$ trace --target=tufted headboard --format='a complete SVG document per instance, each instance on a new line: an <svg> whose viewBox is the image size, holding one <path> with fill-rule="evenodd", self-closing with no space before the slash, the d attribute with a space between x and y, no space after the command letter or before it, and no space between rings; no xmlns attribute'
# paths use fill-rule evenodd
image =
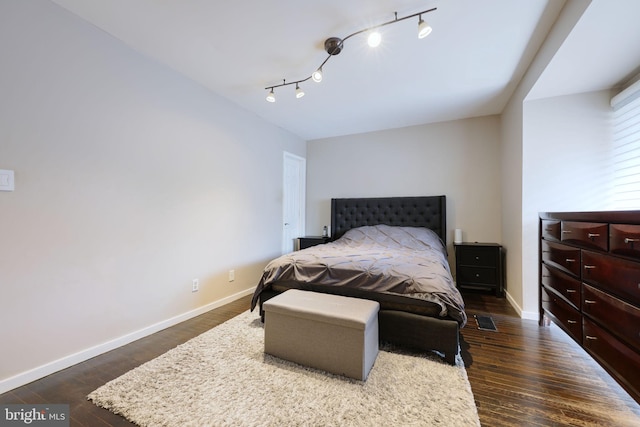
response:
<svg viewBox="0 0 640 427"><path fill-rule="evenodd" d="M332 240L339 238L349 229L362 226L382 224L397 226L426 227L435 231L446 245L446 196L408 197L364 198L337 198L331 200L331 224Z"/></svg>

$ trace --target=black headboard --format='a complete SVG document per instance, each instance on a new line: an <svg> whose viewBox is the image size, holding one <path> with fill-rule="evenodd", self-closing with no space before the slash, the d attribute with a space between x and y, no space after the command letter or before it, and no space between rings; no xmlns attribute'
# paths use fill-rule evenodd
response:
<svg viewBox="0 0 640 427"><path fill-rule="evenodd" d="M331 231L333 240L337 239L350 229L362 226L382 224L397 226L426 227L435 231L446 245L446 196L408 197L364 198L337 198L331 200Z"/></svg>

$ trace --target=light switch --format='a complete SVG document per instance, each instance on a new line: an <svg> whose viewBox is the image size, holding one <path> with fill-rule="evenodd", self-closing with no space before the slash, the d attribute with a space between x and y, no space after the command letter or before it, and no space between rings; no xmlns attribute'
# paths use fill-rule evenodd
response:
<svg viewBox="0 0 640 427"><path fill-rule="evenodd" d="M14 170L0 170L0 191L14 191Z"/></svg>

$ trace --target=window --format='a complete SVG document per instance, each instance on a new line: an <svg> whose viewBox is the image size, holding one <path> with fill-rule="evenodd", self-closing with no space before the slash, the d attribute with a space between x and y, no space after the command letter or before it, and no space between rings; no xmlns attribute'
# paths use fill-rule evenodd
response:
<svg viewBox="0 0 640 427"><path fill-rule="evenodd" d="M640 209L640 79L619 94L612 98L611 103L614 111L613 120L613 180L614 190L613 201L615 209Z"/></svg>

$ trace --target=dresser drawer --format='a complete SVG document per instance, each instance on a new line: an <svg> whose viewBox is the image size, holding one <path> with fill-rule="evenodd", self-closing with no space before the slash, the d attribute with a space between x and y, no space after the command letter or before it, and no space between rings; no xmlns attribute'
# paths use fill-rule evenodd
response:
<svg viewBox="0 0 640 427"><path fill-rule="evenodd" d="M458 267L458 281L467 284L477 284L497 286L498 284L497 269L493 268L463 266Z"/></svg>
<svg viewBox="0 0 640 427"><path fill-rule="evenodd" d="M552 292L548 292L544 287L541 290L542 308L554 319L555 323L561 327L579 343L582 343L582 327L581 314L567 302Z"/></svg>
<svg viewBox="0 0 640 427"><path fill-rule="evenodd" d="M551 240L560 241L560 224L561 224L559 220L541 220L541 232L542 238L547 240Z"/></svg>
<svg viewBox="0 0 640 427"><path fill-rule="evenodd" d="M562 242L570 243L589 248L600 249L606 251L608 250L608 243L609 239L608 234L608 224L604 223L578 222L566 221L562 221L561 226L561 238Z"/></svg>
<svg viewBox="0 0 640 427"><path fill-rule="evenodd" d="M582 307L583 313L595 320L602 325L606 325L607 329L631 346L640 352L640 309L623 301L586 284L583 284L583 302Z"/></svg>
<svg viewBox="0 0 640 427"><path fill-rule="evenodd" d="M576 307L580 310L581 302L581 282L569 275L552 267L542 265L542 274L541 279L542 283L547 289L551 289L565 298Z"/></svg>
<svg viewBox="0 0 640 427"><path fill-rule="evenodd" d="M497 267L499 262L498 256L499 252L495 247L469 246L460 246L458 250L458 264L464 266Z"/></svg>
<svg viewBox="0 0 640 427"><path fill-rule="evenodd" d="M610 224L610 252L616 254L640 259L640 225Z"/></svg>
<svg viewBox="0 0 640 427"><path fill-rule="evenodd" d="M582 266L583 272L582 277L582 281L592 284L636 305L640 305L640 264L632 261L609 256L604 254L587 251L583 251L582 256Z"/></svg>
<svg viewBox="0 0 640 427"><path fill-rule="evenodd" d="M542 241L542 258L543 262L556 267L564 271L579 277L580 275L581 249L560 244Z"/></svg>
<svg viewBox="0 0 640 427"><path fill-rule="evenodd" d="M635 396L640 395L640 354L635 351L595 324L586 317L583 318L584 334L583 347L613 375L629 392Z"/></svg>

